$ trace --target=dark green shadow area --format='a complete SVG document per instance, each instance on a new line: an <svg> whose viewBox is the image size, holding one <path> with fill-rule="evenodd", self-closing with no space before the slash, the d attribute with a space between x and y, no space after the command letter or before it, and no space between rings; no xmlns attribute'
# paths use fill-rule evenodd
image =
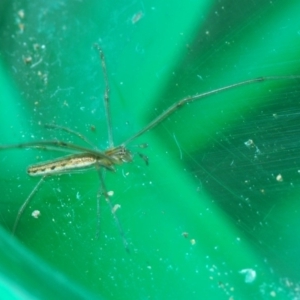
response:
<svg viewBox="0 0 300 300"><path fill-rule="evenodd" d="M105 181L109 190L113 191L112 202L121 206L117 213L129 244L130 254L125 251L117 226L105 201L101 203L101 235L95 238L97 220L96 197L99 187L99 179L95 171L49 177L34 197L21 219L15 238L1 234L3 249L12 253L11 257L3 252L1 264L3 291L15 295L18 288L33 296L37 290L41 298L52 298L56 293L63 298L76 294L79 298L136 299L287 299L299 297L299 180L300 80L292 79L253 84L208 97L180 109L154 129L127 145L135 156L134 163L119 166L116 173L105 172ZM300 75L299 4L262 1L240 1L236 3L224 0L179 3L151 1L102 1L52 1L46 4L42 1L7 1L2 4L0 20L1 88L1 144L57 139L84 145L83 141L64 132L46 129L42 124L53 123L81 132L101 150L108 147L105 113L102 102L104 85L99 56L92 45L99 42L105 54L109 81L114 140L116 145L130 137L172 104L186 96L208 91L241 81L262 76ZM18 210L39 180L26 175L28 165L58 157L65 153L27 149L13 149L0 152L2 171L0 177L1 188L0 221L3 228L10 234ZM135 153L140 152L149 157L149 166ZM36 219L31 215L36 209L42 214ZM52 284L47 285L27 278L36 278ZM142 143L149 143L146 149L137 148ZM59 276L65 280L53 281Z"/></svg>

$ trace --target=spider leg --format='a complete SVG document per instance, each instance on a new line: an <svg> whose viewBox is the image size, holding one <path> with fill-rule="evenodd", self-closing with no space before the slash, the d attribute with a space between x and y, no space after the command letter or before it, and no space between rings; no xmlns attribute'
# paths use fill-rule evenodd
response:
<svg viewBox="0 0 300 300"><path fill-rule="evenodd" d="M98 44L94 44L94 47L98 50L101 62L101 64L104 80L105 85L104 98L104 105L106 114L107 126L108 134L109 146L110 148L114 147L113 135L112 130L112 125L110 109L110 97L109 99L110 90L108 80L107 72L104 54L101 48Z"/></svg>
<svg viewBox="0 0 300 300"><path fill-rule="evenodd" d="M103 180L103 171L101 172L99 168L99 166L97 166L97 171L100 179L100 183L99 188L97 194L97 216L96 233L96 239L98 239L100 235L100 231L101 219L100 221L101 215L101 197L103 193L103 189L101 177Z"/></svg>
<svg viewBox="0 0 300 300"><path fill-rule="evenodd" d="M34 188L28 196L22 205L19 210L15 221L14 224L12 231L12 235L14 235L21 217L24 211L28 205L30 201L36 193L40 187L44 180L47 175L45 175L40 179Z"/></svg>
<svg viewBox="0 0 300 300"><path fill-rule="evenodd" d="M135 134L122 143L123 147L124 146L140 136L158 125L170 115L182 107L186 104L209 96L215 94L217 94L226 90L230 90L242 86L266 81L287 80L291 80L300 79L300 75L290 76L268 76L256 78L239 82L209 91L191 96L188 96L175 103L168 108L155 118L147 125Z"/></svg>
<svg viewBox="0 0 300 300"><path fill-rule="evenodd" d="M78 132L63 126L58 125L54 124L45 124L44 127L48 129L55 129L59 130L64 131L75 136L79 138L94 148L96 148L96 146L85 137L85 136Z"/></svg>
<svg viewBox="0 0 300 300"><path fill-rule="evenodd" d="M124 231L118 218L116 214L116 212L110 200L110 197L107 191L103 176L103 169L98 166L97 169L100 181L100 188L101 190L99 194L98 192L97 199L97 219L98 217L97 226L97 234L99 234L100 222L100 199L101 195L104 195L105 199L109 206L114 219L120 233L123 243L124 246L127 252L129 252L129 248L128 243L125 237Z"/></svg>

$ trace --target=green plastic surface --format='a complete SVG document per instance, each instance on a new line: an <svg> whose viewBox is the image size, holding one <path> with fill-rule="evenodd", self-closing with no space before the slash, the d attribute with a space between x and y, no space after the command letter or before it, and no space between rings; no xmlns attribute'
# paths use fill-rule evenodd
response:
<svg viewBox="0 0 300 300"><path fill-rule="evenodd" d="M0 175L1 192L0 221L7 234L1 231L1 277L0 294L12 298L75 298L133 299L297 299L299 295L299 231L300 141L300 79L258 83L231 90L190 104L176 112L157 127L134 141L128 147L136 155L133 163L119 166L116 173L105 172L105 180L108 190L115 192L110 201L122 207L116 212L129 244L130 253L125 251L117 226L105 201L101 203L101 230L99 239L95 237L97 225L96 198L99 187L99 179L96 171L48 177L22 216L14 239L10 235L18 210L39 180L26 175L28 165L60 156L61 152L26 149L11 149L0 152L2 171ZM81 132L101 150L108 147L105 113L102 102L104 85L99 56L92 44L99 43L105 53L110 89L111 110L115 145L121 143L139 130L170 105L187 96L208 91L241 81L262 76L300 75L300 49L299 4L295 1L166 1L64 1L4 1L1 5L0 27L1 145L22 142L58 139L84 145L82 141L64 132L44 129L43 124L54 123ZM149 157L149 167L136 153L141 152ZM30 214L37 209L42 214L36 219ZM149 143L146 149L137 148L141 143Z"/></svg>

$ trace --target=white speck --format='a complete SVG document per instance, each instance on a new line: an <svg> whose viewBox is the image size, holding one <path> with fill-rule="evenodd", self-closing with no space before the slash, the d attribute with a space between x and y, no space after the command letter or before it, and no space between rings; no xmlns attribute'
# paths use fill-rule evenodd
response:
<svg viewBox="0 0 300 300"><path fill-rule="evenodd" d="M276 292L275 291L271 291L270 294L271 297L276 297Z"/></svg>
<svg viewBox="0 0 300 300"><path fill-rule="evenodd" d="M244 269L239 272L240 274L244 274L245 276L245 283L252 283L256 278L256 271L252 269Z"/></svg>
<svg viewBox="0 0 300 300"><path fill-rule="evenodd" d="M37 219L41 214L39 210L34 210L31 215L33 215L31 216Z"/></svg>
<svg viewBox="0 0 300 300"><path fill-rule="evenodd" d="M24 18L25 14L24 10L22 9L18 11L18 15L22 20Z"/></svg>
<svg viewBox="0 0 300 300"><path fill-rule="evenodd" d="M250 139L244 143L247 147L250 147L254 145L254 144L253 140Z"/></svg>
<svg viewBox="0 0 300 300"><path fill-rule="evenodd" d="M112 212L113 214L120 208L122 207L118 204L114 205L114 207L112 208Z"/></svg>
<svg viewBox="0 0 300 300"><path fill-rule="evenodd" d="M110 197L114 195L114 192L112 191L108 191L107 194L109 197Z"/></svg>
<svg viewBox="0 0 300 300"><path fill-rule="evenodd" d="M140 11L138 12L132 16L131 20L132 24L134 24L138 22L144 15L142 11Z"/></svg>

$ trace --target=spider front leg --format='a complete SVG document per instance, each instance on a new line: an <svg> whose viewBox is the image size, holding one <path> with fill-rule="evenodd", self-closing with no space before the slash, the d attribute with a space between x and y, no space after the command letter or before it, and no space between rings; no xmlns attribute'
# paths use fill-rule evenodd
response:
<svg viewBox="0 0 300 300"><path fill-rule="evenodd" d="M116 207L111 204L109 192L107 191L103 175L103 168L102 168L98 165L96 169L100 180L100 185L99 190L97 194L97 224L96 237L99 237L100 227L100 204L101 196L103 195L110 208L112 214L114 219L117 226L123 242L123 244L127 252L129 252L129 248L127 240L126 240L124 232L120 222L116 214Z"/></svg>

